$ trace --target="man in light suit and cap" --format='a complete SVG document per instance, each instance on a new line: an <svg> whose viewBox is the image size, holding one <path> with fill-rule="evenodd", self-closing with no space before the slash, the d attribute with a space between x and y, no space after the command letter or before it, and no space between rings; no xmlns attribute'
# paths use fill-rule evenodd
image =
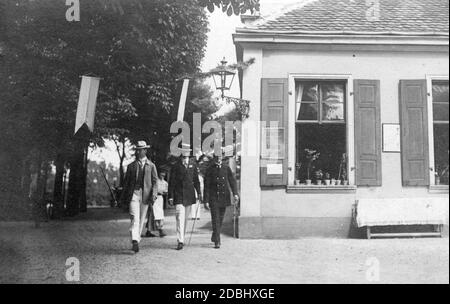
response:
<svg viewBox="0 0 450 304"><path fill-rule="evenodd" d="M176 250L182 250L185 243L185 236L187 228L187 221L191 212L191 208L196 202L198 196L199 201L202 202L202 196L198 174L198 168L195 162L191 162L190 159L191 150L189 145L183 145L183 149L181 149L182 154L180 161L173 166L171 173L169 184L169 205L175 205L176 209L177 235L178 245Z"/></svg>
<svg viewBox="0 0 450 304"><path fill-rule="evenodd" d="M158 176L156 167L147 157L147 150L151 147L144 141L139 141L136 146L136 160L128 166L124 182L121 203L130 206L131 225L130 229L132 244L132 249L135 253L139 252L139 244L141 240L141 233L142 233L147 215L148 208L151 207L157 198L158 193L157 184Z"/></svg>

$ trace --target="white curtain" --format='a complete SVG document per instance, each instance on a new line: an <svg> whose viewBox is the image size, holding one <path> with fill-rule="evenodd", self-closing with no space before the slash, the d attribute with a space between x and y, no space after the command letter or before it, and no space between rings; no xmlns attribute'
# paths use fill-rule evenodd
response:
<svg viewBox="0 0 450 304"><path fill-rule="evenodd" d="M301 107L302 98L304 89L304 85L302 83L298 82L296 84L296 119L299 120L299 116Z"/></svg>

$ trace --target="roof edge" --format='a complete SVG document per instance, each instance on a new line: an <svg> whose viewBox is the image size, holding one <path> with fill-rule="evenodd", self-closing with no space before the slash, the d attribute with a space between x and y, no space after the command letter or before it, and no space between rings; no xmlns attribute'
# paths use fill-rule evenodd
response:
<svg viewBox="0 0 450 304"><path fill-rule="evenodd" d="M248 28L236 28L236 34L256 34L279 35L312 35L316 36L331 35L339 35L343 36L347 35L358 36L406 36L404 37L413 36L437 36L448 37L450 32L408 32L386 31L379 32L367 31L276 31L264 30Z"/></svg>

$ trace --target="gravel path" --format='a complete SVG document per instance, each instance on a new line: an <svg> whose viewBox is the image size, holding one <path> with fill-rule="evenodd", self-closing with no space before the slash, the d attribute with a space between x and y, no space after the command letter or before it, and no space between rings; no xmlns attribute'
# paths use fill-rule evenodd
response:
<svg viewBox="0 0 450 304"><path fill-rule="evenodd" d="M130 251L127 215L117 210L93 210L75 219L41 224L41 229L35 229L32 223L10 223L0 222L0 283L66 283L66 259L73 256L80 261L80 283L249 283L372 283L365 278L371 267L379 263L379 283L449 283L449 239L414 239L362 240L324 239L317 238L294 240L238 240L224 236L222 250L211 249L209 214L204 214L193 237L191 245L181 252L175 250L176 243L174 217L168 216L166 225L169 236L163 239L145 239L141 246L141 252L136 255Z"/></svg>

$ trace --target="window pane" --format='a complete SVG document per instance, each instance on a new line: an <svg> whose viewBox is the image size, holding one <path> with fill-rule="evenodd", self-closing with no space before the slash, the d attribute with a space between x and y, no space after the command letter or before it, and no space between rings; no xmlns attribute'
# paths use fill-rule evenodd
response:
<svg viewBox="0 0 450 304"><path fill-rule="evenodd" d="M444 102L448 103L449 101L449 86L448 82L437 82L433 83L433 102Z"/></svg>
<svg viewBox="0 0 450 304"><path fill-rule="evenodd" d="M433 104L433 119L436 121L449 121L449 104L435 104L437 103Z"/></svg>
<svg viewBox="0 0 450 304"><path fill-rule="evenodd" d="M327 121L343 121L344 119L344 104L342 103L330 102L324 102L322 105L322 120Z"/></svg>
<svg viewBox="0 0 450 304"><path fill-rule="evenodd" d="M298 117L297 119L300 120L312 120L317 121L318 119L318 105L313 103L301 103L299 116ZM299 106L299 104L296 105Z"/></svg>
<svg viewBox="0 0 450 304"><path fill-rule="evenodd" d="M324 124L320 125L311 123L312 124L297 124L296 129L296 160L295 179L304 184L306 179L311 179L315 183L319 182L316 172L320 170L323 174L323 179L329 179L341 180L347 178L346 166L342 159L346 152L346 124ZM320 154L317 159L311 160L307 155L305 149L312 150Z"/></svg>
<svg viewBox="0 0 450 304"><path fill-rule="evenodd" d="M437 175L440 180L440 184L444 184L449 185L449 124L434 124L434 137L435 167Z"/></svg>
<svg viewBox="0 0 450 304"><path fill-rule="evenodd" d="M321 86L322 96L322 100L323 102L327 102L344 103L344 85L342 84L330 83L322 83Z"/></svg>
<svg viewBox="0 0 450 304"><path fill-rule="evenodd" d="M301 101L307 101L314 102L318 102L318 83L302 82L303 88L302 98Z"/></svg>

